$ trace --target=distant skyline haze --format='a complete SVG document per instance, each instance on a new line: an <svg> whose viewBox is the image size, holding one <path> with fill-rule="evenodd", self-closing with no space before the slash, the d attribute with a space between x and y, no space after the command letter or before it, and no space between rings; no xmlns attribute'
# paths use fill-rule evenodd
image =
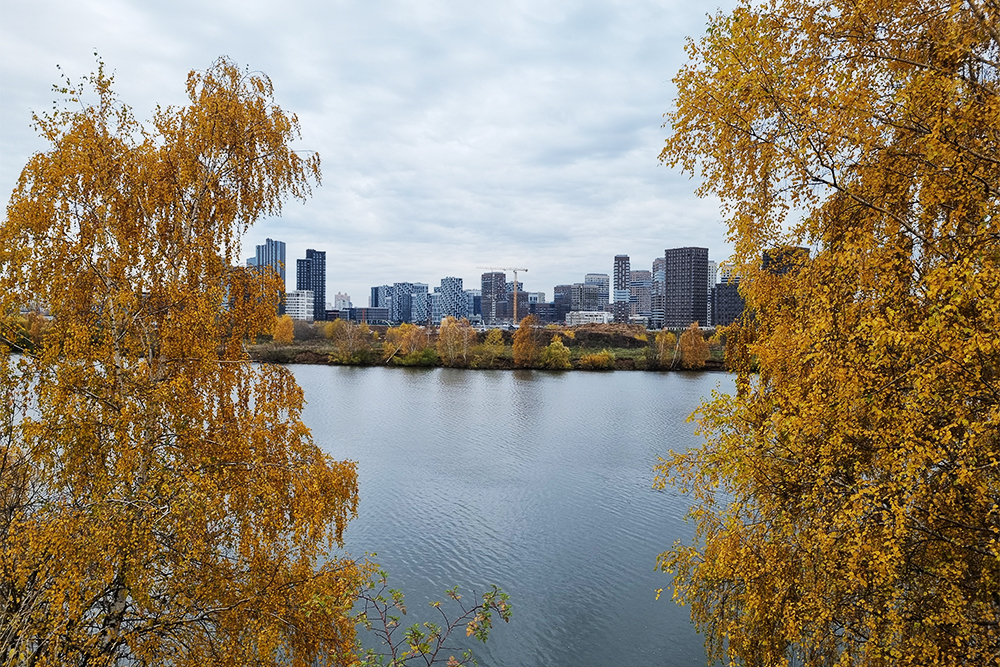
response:
<svg viewBox="0 0 1000 667"><path fill-rule="evenodd" d="M287 288L295 287L295 263L309 247L326 252L327 293L348 293L356 305L366 305L370 287L403 280L438 285L442 277L457 276L474 285L486 266L526 266L525 289L551 294L554 285L583 281L585 273L612 273L615 254L629 254L634 268L647 269L668 247L707 246L712 260L723 261L731 252L716 201L694 196L698 181L660 164L657 157L669 129L660 127L676 93L671 79L685 61L684 39L704 34L709 7L683 2L507 2L483 4L452 2L205 2L143 3L126 0L0 0L0 183L7 201L29 156L47 146L31 127L31 113L51 110L61 70L75 82L96 69L95 50L115 77L115 90L142 123L149 120L157 105L183 105L187 71L206 68L221 55L272 78L277 104L298 115L303 134L296 149L321 153L324 179L306 203L288 202L281 217L261 220L244 236L240 263L269 237L287 243Z"/></svg>

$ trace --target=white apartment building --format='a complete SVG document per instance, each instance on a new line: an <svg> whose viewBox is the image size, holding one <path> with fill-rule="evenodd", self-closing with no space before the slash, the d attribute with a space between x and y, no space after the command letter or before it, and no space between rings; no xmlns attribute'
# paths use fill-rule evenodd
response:
<svg viewBox="0 0 1000 667"><path fill-rule="evenodd" d="M285 313L295 320L314 321L314 316L313 304L314 298L314 294L312 290L296 290L285 293Z"/></svg>

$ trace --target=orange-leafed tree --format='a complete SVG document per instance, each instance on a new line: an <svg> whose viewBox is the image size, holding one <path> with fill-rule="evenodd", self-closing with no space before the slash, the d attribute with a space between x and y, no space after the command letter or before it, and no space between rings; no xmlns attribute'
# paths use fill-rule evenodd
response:
<svg viewBox="0 0 1000 667"><path fill-rule="evenodd" d="M295 338L295 321L288 315L283 315L276 318L273 327L273 339L275 343L286 345L291 344Z"/></svg>
<svg viewBox="0 0 1000 667"><path fill-rule="evenodd" d="M683 331L677 344L681 359L680 364L683 369L702 369L710 356L709 345L701 331L697 322L693 322Z"/></svg>
<svg viewBox="0 0 1000 667"><path fill-rule="evenodd" d="M333 460L318 449L301 419L303 396L289 372L277 365L252 366L244 343L271 330L279 286L274 277L237 267L240 237L260 216L278 214L286 197L304 199L319 176L319 156L300 157L290 147L300 131L296 119L275 104L269 79L223 60L187 78L187 106L158 109L150 124L140 125L114 94L102 67L80 86L66 85L69 109L34 119L49 147L26 164L0 227L0 654L5 664L174 664L353 664L356 640L350 612L366 573L336 549L358 501L355 464ZM40 302L52 316L45 333L30 350L17 345L16 322L20 307Z"/></svg>
<svg viewBox="0 0 1000 667"><path fill-rule="evenodd" d="M674 573L674 596L690 605L712 657L747 665L998 665L1000 657L1000 271L1000 6L990 0L773 0L762 3L743 0L730 15L716 15L701 40L688 44L692 62L677 76L679 95L663 159L702 174L703 194L714 193L723 201L748 312L726 335L728 361L738 373L736 396L718 396L700 411L707 444L664 460L659 483L678 483L696 498L697 540L664 553L660 564Z"/></svg>
<svg viewBox="0 0 1000 667"><path fill-rule="evenodd" d="M532 368L538 360L541 348L539 341L538 320L533 314L522 319L517 330L513 336L512 352L515 366Z"/></svg>

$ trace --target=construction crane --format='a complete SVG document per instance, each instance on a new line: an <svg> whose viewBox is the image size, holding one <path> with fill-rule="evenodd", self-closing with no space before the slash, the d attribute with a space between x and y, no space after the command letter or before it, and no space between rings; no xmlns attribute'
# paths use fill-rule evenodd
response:
<svg viewBox="0 0 1000 667"><path fill-rule="evenodd" d="M478 269L484 269L492 271L513 271L514 281L513 314L513 319L515 326L519 323L517 316L517 294L519 286L517 275L518 271L527 272L528 268L500 267L495 267L479 266ZM493 303L493 312L490 314L495 321L495 301L491 299L491 303Z"/></svg>

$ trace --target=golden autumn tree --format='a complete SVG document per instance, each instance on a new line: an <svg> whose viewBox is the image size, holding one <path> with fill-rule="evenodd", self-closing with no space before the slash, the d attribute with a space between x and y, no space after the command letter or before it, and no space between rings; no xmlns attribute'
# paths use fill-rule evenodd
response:
<svg viewBox="0 0 1000 667"><path fill-rule="evenodd" d="M102 67L81 86L66 86L71 109L34 119L50 148L33 156L23 171L0 229L0 655L5 664L38 665L354 664L355 634L350 612L365 573L335 550L358 501L355 464L335 461L318 450L301 419L303 396L289 372L275 365L252 366L243 343L271 330L279 286L274 277L232 265L239 260L239 238L260 216L278 214L286 197L304 199L319 176L319 156L299 157L289 146L299 134L298 121L275 104L270 81L224 60L187 78L188 105L158 109L151 122L142 126L115 96ZM36 301L52 313L44 337L29 351L16 343L18 309Z"/></svg>
<svg viewBox="0 0 1000 667"><path fill-rule="evenodd" d="M662 159L703 176L702 194L715 193L723 201L750 316L727 332L727 358L737 371L737 396L718 396L700 411L707 444L661 462L658 484L675 483L695 496L696 541L661 555L662 568L674 572L674 597L689 604L712 657L747 665L1000 665L1000 175L1000 8L994 1L868 0L854 1L774 0L762 4L743 2L730 14L712 17L706 36L689 44L690 64L677 76L679 95ZM762 253L776 246L806 247L795 266L762 266Z"/></svg>
<svg viewBox="0 0 1000 667"><path fill-rule="evenodd" d="M674 366L678 352L677 345L677 338L674 333L666 330L662 330L657 333L654 342L657 362L659 369L670 368Z"/></svg>
<svg viewBox="0 0 1000 667"><path fill-rule="evenodd" d="M485 337L484 342L480 345L475 346L474 351L474 355L473 366L477 368L493 368L496 364L498 359L504 354L505 348L503 333L499 328L491 328Z"/></svg>
<svg viewBox="0 0 1000 667"><path fill-rule="evenodd" d="M283 315L276 318L273 328L273 339L275 343L286 345L290 344L294 341L295 335L295 323L289 315Z"/></svg>
<svg viewBox="0 0 1000 667"><path fill-rule="evenodd" d="M477 336L467 319L458 320L450 315L442 320L438 330L436 348L442 362L446 366L465 366L468 362L468 357L470 346Z"/></svg>
<svg viewBox="0 0 1000 667"><path fill-rule="evenodd" d="M693 322L682 333L676 347L680 354L681 359L680 366L685 369L702 369L710 356L709 345L702 333L697 322Z"/></svg>
<svg viewBox="0 0 1000 667"><path fill-rule="evenodd" d="M538 320L534 315L529 315L522 319L517 330L513 336L512 349L514 364L519 367L533 367L537 361L540 353L539 334L537 330Z"/></svg>

